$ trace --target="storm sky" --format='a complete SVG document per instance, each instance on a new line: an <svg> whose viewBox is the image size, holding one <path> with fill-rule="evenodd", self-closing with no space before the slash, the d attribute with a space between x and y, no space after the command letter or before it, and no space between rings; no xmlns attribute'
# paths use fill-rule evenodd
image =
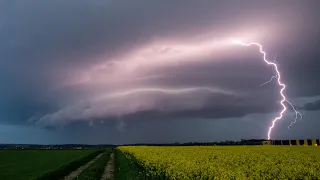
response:
<svg viewBox="0 0 320 180"><path fill-rule="evenodd" d="M40 143L44 144L59 143L111 143L115 144L134 143L169 143L176 142L237 140L252 138L266 138L271 121L281 111L279 87L275 81L261 87L259 86L275 75L274 69L264 63L261 55L256 47L245 47L233 44L232 40L236 39L245 42L255 41L261 43L267 53L267 58L277 63L281 72L283 82L287 85L285 94L303 115L303 119L298 121L287 133L287 127L294 119L294 112L289 108L282 120L278 122L272 132L272 139L319 138L320 94L319 72L320 62L320 1L316 0L299 1L289 0L256 1L252 0L202 0L198 1L188 0L155 1L145 0L97 0L93 1L79 0L57 0L53 1L33 0L0 0L0 143Z"/></svg>

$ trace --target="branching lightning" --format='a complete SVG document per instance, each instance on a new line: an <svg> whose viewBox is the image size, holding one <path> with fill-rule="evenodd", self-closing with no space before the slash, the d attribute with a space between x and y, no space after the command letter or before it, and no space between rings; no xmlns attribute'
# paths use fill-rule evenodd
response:
<svg viewBox="0 0 320 180"><path fill-rule="evenodd" d="M260 87L261 87L269 83L275 78L277 78L277 75L273 76L272 76L270 80L260 85Z"/></svg>
<svg viewBox="0 0 320 180"><path fill-rule="evenodd" d="M301 121L302 117L302 114L296 110L293 104L287 100L285 101L291 106L295 113L295 120L291 122L289 126L288 127L287 131L289 131L292 125L295 124L298 118L299 115Z"/></svg>
<svg viewBox="0 0 320 180"><path fill-rule="evenodd" d="M234 44L236 44L244 46L256 46L258 47L260 52L263 56L263 60L267 63L265 64L273 66L275 71L276 71L276 75L272 76L270 80L262 84L260 87L270 82L274 79L276 78L277 80L278 85L281 87L279 92L282 98L280 102L281 106L282 104L282 109L277 117L276 117L272 120L272 124L269 128L268 133L268 140L270 140L271 133L273 128L274 128L277 121L282 119L284 113L287 109L285 102L286 102L291 106L295 113L295 120L288 126L288 130L290 130L290 128L296 121L299 115L301 120L302 116L302 114L296 110L292 103L288 101L284 93L285 88L286 90L286 86L281 80L281 75L278 69L278 67L276 63L275 62L276 59L274 57L274 61L272 62L266 59L266 53L263 49L263 46L260 44L255 42L245 43L244 43L240 41L233 41Z"/></svg>

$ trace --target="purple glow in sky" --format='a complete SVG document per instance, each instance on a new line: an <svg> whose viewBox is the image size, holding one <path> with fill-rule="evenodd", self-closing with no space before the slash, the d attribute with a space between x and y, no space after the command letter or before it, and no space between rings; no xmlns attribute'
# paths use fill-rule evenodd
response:
<svg viewBox="0 0 320 180"><path fill-rule="evenodd" d="M288 109L273 131L272 138L315 138L320 136L316 127L320 125L316 119L319 114L320 87L318 82L319 52L319 4L318 0L304 1L254 1L250 0L236 1L188 1L152 2L144 0L132 1L61 1L10 1L5 0L0 2L0 123L1 127L10 127L10 133L4 130L7 141L26 142L36 142L35 137L43 135L50 142L138 143L143 142L170 142L236 140L250 138L265 138L271 118L276 117L281 108L279 90L275 80L261 87L262 82L269 81L271 76L275 75L272 68L267 68L257 48L246 48L230 43L230 39L237 37L243 42L260 42L267 54L267 59L273 59L275 53L282 80L286 85L286 96L304 116L303 121L298 121L290 131L285 131L297 114ZM19 140L12 134L18 134L27 138Z"/></svg>

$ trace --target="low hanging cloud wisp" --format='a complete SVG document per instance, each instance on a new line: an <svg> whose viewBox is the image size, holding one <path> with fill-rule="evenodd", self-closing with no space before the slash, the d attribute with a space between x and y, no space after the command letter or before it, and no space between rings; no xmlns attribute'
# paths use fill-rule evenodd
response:
<svg viewBox="0 0 320 180"><path fill-rule="evenodd" d="M38 124L46 126L53 126L61 124L68 124L75 121L86 121L92 119L110 118L115 117L115 118L141 111L156 110L167 112L179 111L195 109L201 109L206 103L207 98L213 95L234 96L236 95L232 92L214 88L202 87L197 87L193 88L167 89L155 88L135 89L125 92L112 93L81 101L76 104L63 108L53 113L45 115L36 120L35 117L31 118L30 121L34 121Z"/></svg>

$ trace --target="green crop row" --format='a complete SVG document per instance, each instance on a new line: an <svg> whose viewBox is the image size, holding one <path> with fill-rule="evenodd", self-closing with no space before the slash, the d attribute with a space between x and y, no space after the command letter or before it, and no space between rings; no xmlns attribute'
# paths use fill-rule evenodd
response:
<svg viewBox="0 0 320 180"><path fill-rule="evenodd" d="M133 161L127 157L126 156L122 151L117 148L116 150L115 148L115 179L118 180L146 180L148 179L144 172L145 171L141 168Z"/></svg>
<svg viewBox="0 0 320 180"><path fill-rule="evenodd" d="M96 151L77 159L70 162L68 162L59 166L58 167L51 170L47 171L40 175L35 178L35 180L55 180L60 179L74 171L81 166L85 164L91 160L98 155L102 153L102 150L96 150Z"/></svg>
<svg viewBox="0 0 320 180"><path fill-rule="evenodd" d="M110 149L106 149L103 154L92 164L81 173L80 174L76 179L77 180L100 180L104 172L106 166L110 157L110 155L112 152L112 150Z"/></svg>
<svg viewBox="0 0 320 180"><path fill-rule="evenodd" d="M131 165L128 170L136 169L135 172L141 171L146 178L139 178L142 179L229 179L315 179L320 179L320 151L319 147L305 147L283 146L236 146L224 147L218 146L214 147L202 146L180 147L162 147L140 146L124 146L117 148L120 152ZM127 174L124 170L121 174Z"/></svg>

